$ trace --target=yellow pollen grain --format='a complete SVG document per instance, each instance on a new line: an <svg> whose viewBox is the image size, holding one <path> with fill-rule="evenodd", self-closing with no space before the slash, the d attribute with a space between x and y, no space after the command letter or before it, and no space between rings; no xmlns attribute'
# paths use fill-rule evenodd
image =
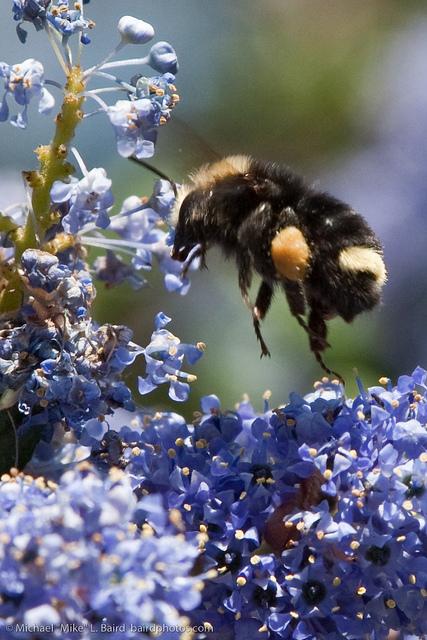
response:
<svg viewBox="0 0 427 640"><path fill-rule="evenodd" d="M308 452L311 457L315 457L317 455L318 451L316 448L309 448Z"/></svg>
<svg viewBox="0 0 427 640"><path fill-rule="evenodd" d="M271 433L266 431L262 433L264 439L265 438L269 438L271 437Z"/></svg>
<svg viewBox="0 0 427 640"><path fill-rule="evenodd" d="M399 401L397 399L393 399L391 402L392 407L395 408L399 407Z"/></svg>
<svg viewBox="0 0 427 640"><path fill-rule="evenodd" d="M190 469L187 467L183 467L182 470L182 474L185 476L189 476L190 474Z"/></svg>
<svg viewBox="0 0 427 640"><path fill-rule="evenodd" d="M192 510L192 506L190 504L186 503L185 504L184 502L183 507L187 512L190 512Z"/></svg>
<svg viewBox="0 0 427 640"><path fill-rule="evenodd" d="M416 576L415 574L410 574L408 578L410 584L415 585L417 581Z"/></svg>
<svg viewBox="0 0 427 640"><path fill-rule="evenodd" d="M264 624L259 628L258 629L258 633L264 633L268 632L268 626L267 628L266 624Z"/></svg>
<svg viewBox="0 0 427 640"><path fill-rule="evenodd" d="M390 381L388 377L383 376L379 378L378 382L382 385L387 385L389 381Z"/></svg>
<svg viewBox="0 0 427 640"><path fill-rule="evenodd" d="M325 532L320 530L316 532L316 536L319 541L323 539L325 536Z"/></svg>
<svg viewBox="0 0 427 640"><path fill-rule="evenodd" d="M290 611L289 615L293 618L298 620L299 616L298 612L294 611Z"/></svg>
<svg viewBox="0 0 427 640"><path fill-rule="evenodd" d="M168 452L168 457L173 458L175 458L177 454L176 453L175 449L171 448L169 448L167 454Z"/></svg>
<svg viewBox="0 0 427 640"><path fill-rule="evenodd" d="M362 612L358 612L357 611L356 616L358 619L363 620L364 617L364 613Z"/></svg>
<svg viewBox="0 0 427 640"><path fill-rule="evenodd" d="M411 500L405 500L402 504L402 506L404 509L409 511L413 509L413 504Z"/></svg>
<svg viewBox="0 0 427 640"><path fill-rule="evenodd" d="M420 454L419 459L421 462L426 463L427 461L427 452L424 452Z"/></svg>
<svg viewBox="0 0 427 640"><path fill-rule="evenodd" d="M313 383L313 387L316 389L322 386L322 382L320 381L316 381Z"/></svg>
<svg viewBox="0 0 427 640"><path fill-rule="evenodd" d="M141 453L141 449L138 447L136 446L132 448L131 452L133 456L139 456Z"/></svg>
<svg viewBox="0 0 427 640"><path fill-rule="evenodd" d="M392 599L387 599L385 603L388 608L392 609L396 607L396 602Z"/></svg>
<svg viewBox="0 0 427 640"><path fill-rule="evenodd" d="M316 561L316 557L314 555L310 555L308 558L308 562L311 564L314 564Z"/></svg>
<svg viewBox="0 0 427 640"><path fill-rule="evenodd" d="M337 613L340 609L340 606L334 606L331 610L333 613Z"/></svg>
<svg viewBox="0 0 427 640"><path fill-rule="evenodd" d="M208 527L204 524L203 523L199 525L199 531L202 533L207 533L208 529Z"/></svg>
<svg viewBox="0 0 427 640"><path fill-rule="evenodd" d="M349 453L353 459L357 459L358 455L356 450L353 449L349 451Z"/></svg>
<svg viewBox="0 0 427 640"><path fill-rule="evenodd" d="M285 580L290 581L292 581L294 578L294 574L288 574L285 576Z"/></svg>
<svg viewBox="0 0 427 640"><path fill-rule="evenodd" d="M336 587L340 586L341 582L341 580L338 576L334 578L332 582L333 586Z"/></svg>
<svg viewBox="0 0 427 640"><path fill-rule="evenodd" d="M326 480L330 480L332 477L332 470L328 469L326 469L323 474L323 476Z"/></svg>
<svg viewBox="0 0 427 640"><path fill-rule="evenodd" d="M423 398L424 397L420 394L418 393L414 395L414 400L417 402L421 402Z"/></svg>
<svg viewBox="0 0 427 640"><path fill-rule="evenodd" d="M396 539L397 542L404 542L406 540L406 536L404 535L400 535L402 536L398 536Z"/></svg>
<svg viewBox="0 0 427 640"><path fill-rule="evenodd" d="M184 439L180 437L175 440L175 445L180 447L184 446Z"/></svg>
<svg viewBox="0 0 427 640"><path fill-rule="evenodd" d="M245 534L244 533L242 530L236 530L235 534L235 538L239 540L241 540L243 539Z"/></svg>
<svg viewBox="0 0 427 640"><path fill-rule="evenodd" d="M302 521L301 520L298 524L297 522L296 529L299 531L303 531L304 529L304 522Z"/></svg>
<svg viewBox="0 0 427 640"><path fill-rule="evenodd" d="M260 563L261 561L261 560L260 556L256 555L255 555L250 558L250 562L252 565L256 565Z"/></svg>
<svg viewBox="0 0 427 640"><path fill-rule="evenodd" d="M142 537L150 537L154 535L154 531L152 527L147 523L144 523L142 527L142 529L141 533Z"/></svg>
<svg viewBox="0 0 427 640"><path fill-rule="evenodd" d="M350 544L350 548L353 550L356 550L360 547L360 543L357 541L352 541Z"/></svg>
<svg viewBox="0 0 427 640"><path fill-rule="evenodd" d="M365 415L363 411L359 410L357 413L357 416L358 420L362 420L361 421L365 419Z"/></svg>
<svg viewBox="0 0 427 640"><path fill-rule="evenodd" d="M247 581L245 577L243 576L239 576L236 580L236 584L240 587L242 587L246 585Z"/></svg>
<svg viewBox="0 0 427 640"><path fill-rule="evenodd" d="M237 612L234 617L235 617L235 620L238 621L240 620L241 616L241 612Z"/></svg>
<svg viewBox="0 0 427 640"><path fill-rule="evenodd" d="M179 510L175 508L174 508L170 510L169 514L169 518L170 522L176 526L177 528L181 528L179 527L182 526L182 518L181 514Z"/></svg>
<svg viewBox="0 0 427 640"><path fill-rule="evenodd" d="M204 440L203 438L196 441L196 448L201 449L203 449L207 447L208 445L208 443L205 438Z"/></svg>
<svg viewBox="0 0 427 640"><path fill-rule="evenodd" d="M362 586L358 588L356 592L358 596L362 596L367 593L365 592L367 591L365 587Z"/></svg>

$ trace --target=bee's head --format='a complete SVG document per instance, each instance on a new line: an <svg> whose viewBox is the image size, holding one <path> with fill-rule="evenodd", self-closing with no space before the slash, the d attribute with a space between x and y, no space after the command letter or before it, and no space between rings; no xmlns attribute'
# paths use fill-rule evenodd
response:
<svg viewBox="0 0 427 640"><path fill-rule="evenodd" d="M181 206L181 209L175 226L174 243L171 252L171 257L175 260L182 262L186 261L188 257L196 247L200 244L203 239L200 235L202 231L198 228L197 222L193 218L192 211L192 207L188 206L187 198Z"/></svg>

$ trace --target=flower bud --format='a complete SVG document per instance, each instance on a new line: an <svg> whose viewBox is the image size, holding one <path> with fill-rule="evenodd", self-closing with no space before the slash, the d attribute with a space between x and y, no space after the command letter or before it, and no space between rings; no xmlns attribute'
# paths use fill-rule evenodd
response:
<svg viewBox="0 0 427 640"><path fill-rule="evenodd" d="M118 23L118 30L122 38L122 41L129 44L144 44L150 41L154 36L154 29L152 25L142 20L129 16L122 16Z"/></svg>
<svg viewBox="0 0 427 640"><path fill-rule="evenodd" d="M178 64L176 52L169 43L162 41L153 45L149 53L149 64L152 68L161 73L168 73L176 74L178 70Z"/></svg>

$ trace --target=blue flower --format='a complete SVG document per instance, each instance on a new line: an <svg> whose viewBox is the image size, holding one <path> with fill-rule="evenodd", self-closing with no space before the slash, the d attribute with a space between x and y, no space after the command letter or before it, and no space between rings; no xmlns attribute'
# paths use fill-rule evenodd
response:
<svg viewBox="0 0 427 640"><path fill-rule="evenodd" d="M93 21L84 18L82 8L80 3L71 2L68 0L55 0L50 5L46 16L47 20L62 36L63 44L66 44L69 38L76 33L81 34L80 39L83 44L89 44L90 40L85 32L89 29L93 29L95 25ZM69 7L71 3L72 8Z"/></svg>
<svg viewBox="0 0 427 640"><path fill-rule="evenodd" d="M123 100L117 101L115 105L109 107L107 113L116 135L118 153L124 157L129 157L133 155L138 158L146 158L154 155L154 148L156 137L156 133L155 128L160 125L161 110L157 103L148 99L142 99L133 101Z"/></svg>
<svg viewBox="0 0 427 640"><path fill-rule="evenodd" d="M47 10L51 0L13 0L12 7L13 19L18 22L27 21L32 23L37 30L41 30L45 25ZM18 24L16 28L17 34L21 42L25 43L27 35L26 31Z"/></svg>
<svg viewBox="0 0 427 640"><path fill-rule="evenodd" d="M25 128L27 124L27 109L30 102L33 98L38 100L38 112L44 114L49 114L54 106L54 98L44 86L44 73L43 64L31 58L20 63L11 66L4 62L0 62L0 76L4 81L4 93L2 101L0 104L0 122L5 121L9 119L9 109L7 101L8 94L11 94L18 105L24 107L20 113L10 119L11 124L20 128Z"/></svg>
<svg viewBox="0 0 427 640"><path fill-rule="evenodd" d="M84 226L93 222L97 227L106 228L110 222L108 211L115 201L111 191L111 180L107 178L105 170L101 168L93 168L81 180L71 177L68 183L55 181L51 190L51 199L54 204L62 204L62 226L65 231L74 234L78 233Z"/></svg>
<svg viewBox="0 0 427 640"><path fill-rule="evenodd" d="M155 320L155 330L151 337L150 343L145 347L143 351L146 362L146 378L139 377L138 389L140 394L144 395L150 392L163 383L169 384L169 395L173 400L182 402L188 398L189 390L189 382L195 381L197 377L181 370L185 357L190 364L194 364L203 354L204 346L201 342L194 346L181 343L179 339L164 328L171 320L162 313L158 313Z"/></svg>

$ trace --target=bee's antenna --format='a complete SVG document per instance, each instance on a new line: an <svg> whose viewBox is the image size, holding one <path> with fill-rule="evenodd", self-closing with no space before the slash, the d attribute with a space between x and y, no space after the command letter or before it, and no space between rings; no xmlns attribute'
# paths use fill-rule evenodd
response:
<svg viewBox="0 0 427 640"><path fill-rule="evenodd" d="M203 136L191 125L190 125L184 120L175 114L174 113L173 119L174 123L177 123L181 129L185 130L189 134L190 140L193 139L197 142L204 155L207 155L218 160L221 160L221 155L214 149L211 146Z"/></svg>
<svg viewBox="0 0 427 640"><path fill-rule="evenodd" d="M130 156L129 159L138 164L144 167L159 177L168 181L172 186L175 196L177 196L177 186L175 182L166 174L160 170L146 162L145 160L139 159L134 156Z"/></svg>

